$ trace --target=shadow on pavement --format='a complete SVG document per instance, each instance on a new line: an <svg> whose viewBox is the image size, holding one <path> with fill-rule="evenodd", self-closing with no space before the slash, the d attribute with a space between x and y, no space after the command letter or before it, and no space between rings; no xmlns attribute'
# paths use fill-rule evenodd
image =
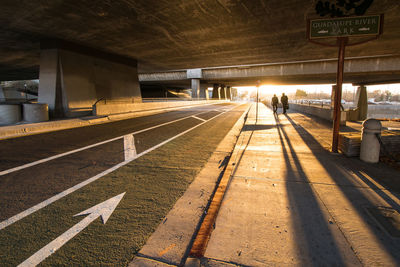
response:
<svg viewBox="0 0 400 267"><path fill-rule="evenodd" d="M243 131L250 131L267 130L273 128L277 127L275 126L277 125L265 125L257 124L255 125L245 125L242 130Z"/></svg>
<svg viewBox="0 0 400 267"><path fill-rule="evenodd" d="M391 255L396 262L400 264L400 255L398 247L392 239L385 235L377 224L371 223L370 216L366 213L366 208L375 208L377 205L370 201L377 198L371 194L371 191L365 191L366 187L380 195L387 205L400 212L399 207L388 194L380 189L365 177L362 173L365 169L372 168L357 159L353 159L331 154L323 148L313 135L300 125L293 121L289 115L284 115L288 120L306 145L311 148L311 151L320 164L330 176L332 180L336 183L338 189L341 190L342 194L351 205L353 205L354 209L358 214L365 221L365 225L369 226L369 231L375 235L375 239L387 253ZM366 186L360 186L360 182L350 175L353 171ZM353 185L350 187L343 184ZM351 188L352 190L345 189Z"/></svg>
<svg viewBox="0 0 400 267"><path fill-rule="evenodd" d="M290 138L281 123L279 117L275 115L276 123L283 154L286 165L287 172L286 177L289 179L295 176L297 181L303 181L303 183L286 182L286 187L288 198L292 212L291 212L294 228L294 232L296 239L296 245L299 257L304 265L320 266L324 265L337 266L345 266L346 264L342 256L342 254L328 225L329 223L320 208L321 203L313 188L304 172L303 168L291 142ZM307 255L306 257L301 255Z"/></svg>

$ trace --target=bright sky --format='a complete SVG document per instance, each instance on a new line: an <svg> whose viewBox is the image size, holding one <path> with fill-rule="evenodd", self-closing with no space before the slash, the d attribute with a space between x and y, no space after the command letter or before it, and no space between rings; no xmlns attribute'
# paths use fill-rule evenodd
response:
<svg viewBox="0 0 400 267"><path fill-rule="evenodd" d="M303 90L309 93L317 92L328 93L330 94L332 89L332 84L321 84L317 85L260 85L260 91L264 94L275 94L280 95L284 92L286 94L290 94L295 93L297 89ZM367 86L367 91L381 90L383 91L388 90L392 92L392 94L400 94L400 84L388 84L386 85L379 85ZM357 86L352 86L352 84L343 84L342 90L345 91L347 90L350 91L356 90ZM247 91L251 92L256 90L256 87L236 87L239 92Z"/></svg>

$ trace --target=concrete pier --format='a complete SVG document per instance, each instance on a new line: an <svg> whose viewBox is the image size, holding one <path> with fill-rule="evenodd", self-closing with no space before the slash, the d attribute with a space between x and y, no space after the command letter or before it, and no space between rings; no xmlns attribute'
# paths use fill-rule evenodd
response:
<svg viewBox="0 0 400 267"><path fill-rule="evenodd" d="M200 94L200 79L191 79L191 83L192 97L193 99L198 98L199 98Z"/></svg>
<svg viewBox="0 0 400 267"><path fill-rule="evenodd" d="M213 84L212 99L220 99L220 89L218 84Z"/></svg>
<svg viewBox="0 0 400 267"><path fill-rule="evenodd" d="M75 117L90 114L93 105L97 101L101 99L135 102L141 102L141 95L138 81L136 60L125 58L63 42L55 41L42 42L40 61L40 77L38 102L48 104L50 116L55 117Z"/></svg>

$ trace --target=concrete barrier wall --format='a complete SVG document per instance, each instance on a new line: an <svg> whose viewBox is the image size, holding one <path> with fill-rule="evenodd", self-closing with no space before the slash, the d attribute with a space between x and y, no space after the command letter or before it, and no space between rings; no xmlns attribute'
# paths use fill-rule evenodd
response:
<svg viewBox="0 0 400 267"><path fill-rule="evenodd" d="M97 103L93 108L93 115L99 116L125 113L151 110L162 109L199 105L209 104L222 103L228 102L229 101L211 100L205 100L201 101L183 101L161 102L139 103L110 103L106 104L102 103Z"/></svg>
<svg viewBox="0 0 400 267"><path fill-rule="evenodd" d="M375 118L377 119L382 118L386 118L391 119L400 118L400 105L368 105L368 111L367 118Z"/></svg>
<svg viewBox="0 0 400 267"><path fill-rule="evenodd" d="M305 105L299 104L290 103L290 109L303 113L313 115L320 118L330 121L333 121L333 110L326 108ZM341 112L341 124L344 125L346 121L346 112Z"/></svg>

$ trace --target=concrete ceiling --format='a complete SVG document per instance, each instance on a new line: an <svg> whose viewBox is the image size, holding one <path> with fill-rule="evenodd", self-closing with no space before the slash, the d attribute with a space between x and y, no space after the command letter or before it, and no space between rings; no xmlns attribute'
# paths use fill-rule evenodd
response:
<svg viewBox="0 0 400 267"><path fill-rule="evenodd" d="M306 38L306 18L319 18L315 10L316 0L153 0L130 0L74 1L54 0L50 1L12 0L2 0L0 11L0 80L11 79L38 78L40 40L46 38L57 38L132 58L137 58L140 73L179 69L285 62L308 60L330 59L337 57L337 49L310 44ZM400 0L375 0L368 10L366 14L385 14L384 33L378 40L361 45L348 48L345 55L351 57L400 54Z"/></svg>

